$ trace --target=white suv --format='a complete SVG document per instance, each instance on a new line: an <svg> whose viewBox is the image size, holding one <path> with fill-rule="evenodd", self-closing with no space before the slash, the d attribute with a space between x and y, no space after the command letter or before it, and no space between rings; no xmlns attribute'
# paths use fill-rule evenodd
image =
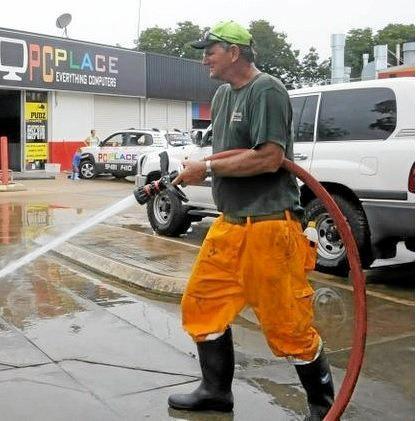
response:
<svg viewBox="0 0 416 421"><path fill-rule="evenodd" d="M289 91L293 110L295 162L308 171L323 184L337 202L352 228L361 256L363 267L368 267L375 258L386 258L395 256L397 243L404 240L408 249L414 251L414 202L415 198L414 181L415 177L414 78L398 78L314 87ZM177 235L186 232L191 222L216 213L208 178L203 186L188 186L184 190L190 201L185 205L168 193L161 194L148 204L148 216L154 230L160 234ZM319 237L318 250L318 270L334 269L343 272L347 269L346 251L332 219L322 204L306 185L301 185L301 202L305 209L305 221L312 220L316 221ZM140 162L136 184L142 185L157 177L159 167L158 156L151 155ZM199 146L194 147L192 153L185 153L190 158L201 158L211 154L210 138L206 135ZM184 154L169 154L171 170L178 169Z"/></svg>
<svg viewBox="0 0 416 421"><path fill-rule="evenodd" d="M115 132L104 140L94 147L85 147L81 148L80 176L85 179L93 179L97 174L104 173L109 173L119 178L137 174L137 161L142 154L165 149L169 147L186 146L192 144L190 136L178 131L167 132L156 129L132 129L134 128Z"/></svg>

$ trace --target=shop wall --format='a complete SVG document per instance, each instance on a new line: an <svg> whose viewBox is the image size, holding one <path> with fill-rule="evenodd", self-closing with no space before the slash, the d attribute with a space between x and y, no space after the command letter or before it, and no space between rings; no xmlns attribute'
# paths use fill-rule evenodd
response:
<svg viewBox="0 0 416 421"><path fill-rule="evenodd" d="M192 127L192 107L190 102L182 101L176 101L153 99L147 99L145 103L145 126L148 128L158 128L164 130L170 130L174 129L185 130L190 130Z"/></svg>
<svg viewBox="0 0 416 421"><path fill-rule="evenodd" d="M84 140L89 134L91 129L94 128L100 140L103 140L114 132L131 128L158 128L162 130L170 130L174 129L187 130L192 129L192 102L179 101L96 95L60 92L51 92L49 100L50 117L49 152L49 163L61 163L61 170L67 170L71 169L72 156L77 148L84 145Z"/></svg>
<svg viewBox="0 0 416 421"><path fill-rule="evenodd" d="M72 157L76 149L80 146L84 146L84 140L89 134L91 129L94 128L94 97L90 94L85 94L61 92L51 92L49 102L50 117L49 150L49 163L61 163L61 170L66 170L71 169L71 165Z"/></svg>

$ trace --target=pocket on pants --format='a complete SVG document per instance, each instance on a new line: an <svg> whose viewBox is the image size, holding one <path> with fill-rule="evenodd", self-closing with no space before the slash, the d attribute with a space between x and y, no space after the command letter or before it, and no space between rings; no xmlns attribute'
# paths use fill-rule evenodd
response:
<svg viewBox="0 0 416 421"><path fill-rule="evenodd" d="M297 328L297 333L301 333L307 331L311 325L313 318L313 300L314 292L313 288L309 284L303 288L295 290L293 294L297 311L294 317L296 321L295 325Z"/></svg>
<svg viewBox="0 0 416 421"><path fill-rule="evenodd" d="M315 269L317 257L317 244L310 241L302 234L302 244L304 248L304 270L306 273L311 271Z"/></svg>

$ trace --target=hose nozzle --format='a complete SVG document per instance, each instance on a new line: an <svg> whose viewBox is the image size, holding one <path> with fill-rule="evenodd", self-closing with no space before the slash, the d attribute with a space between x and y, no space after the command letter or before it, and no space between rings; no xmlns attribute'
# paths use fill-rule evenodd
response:
<svg viewBox="0 0 416 421"><path fill-rule="evenodd" d="M136 189L135 189L133 193L137 201L140 205L144 205L153 197L165 190L171 191L177 195L181 201L187 202L188 200L184 193L176 186L173 186L171 182L177 177L178 173L177 171L174 171L169 174L164 176L157 180L155 180L150 183Z"/></svg>

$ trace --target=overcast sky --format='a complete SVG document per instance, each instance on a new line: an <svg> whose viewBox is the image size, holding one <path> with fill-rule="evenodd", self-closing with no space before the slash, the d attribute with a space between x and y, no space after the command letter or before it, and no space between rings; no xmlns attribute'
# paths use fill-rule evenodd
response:
<svg viewBox="0 0 416 421"><path fill-rule="evenodd" d="M175 27L177 22L189 20L201 27L209 26L221 20L234 20L248 27L250 21L264 19L271 23L277 31L286 33L290 43L304 55L312 45L316 47L322 59L330 57L330 33L347 33L349 29L369 27L376 31L391 23L409 24L414 22L415 16L414 0L349 0L344 2L333 0L210 0L206 1L188 0L123 0L108 2L101 0L80 0L62 1L52 0L32 1L13 0L2 6L0 14L0 27L61 36L63 31L55 27L56 18L63 13L72 13L72 21L68 28L68 34L70 38L112 45L119 44L123 47L132 48L137 35L140 2L140 30L157 25L164 28Z"/></svg>

